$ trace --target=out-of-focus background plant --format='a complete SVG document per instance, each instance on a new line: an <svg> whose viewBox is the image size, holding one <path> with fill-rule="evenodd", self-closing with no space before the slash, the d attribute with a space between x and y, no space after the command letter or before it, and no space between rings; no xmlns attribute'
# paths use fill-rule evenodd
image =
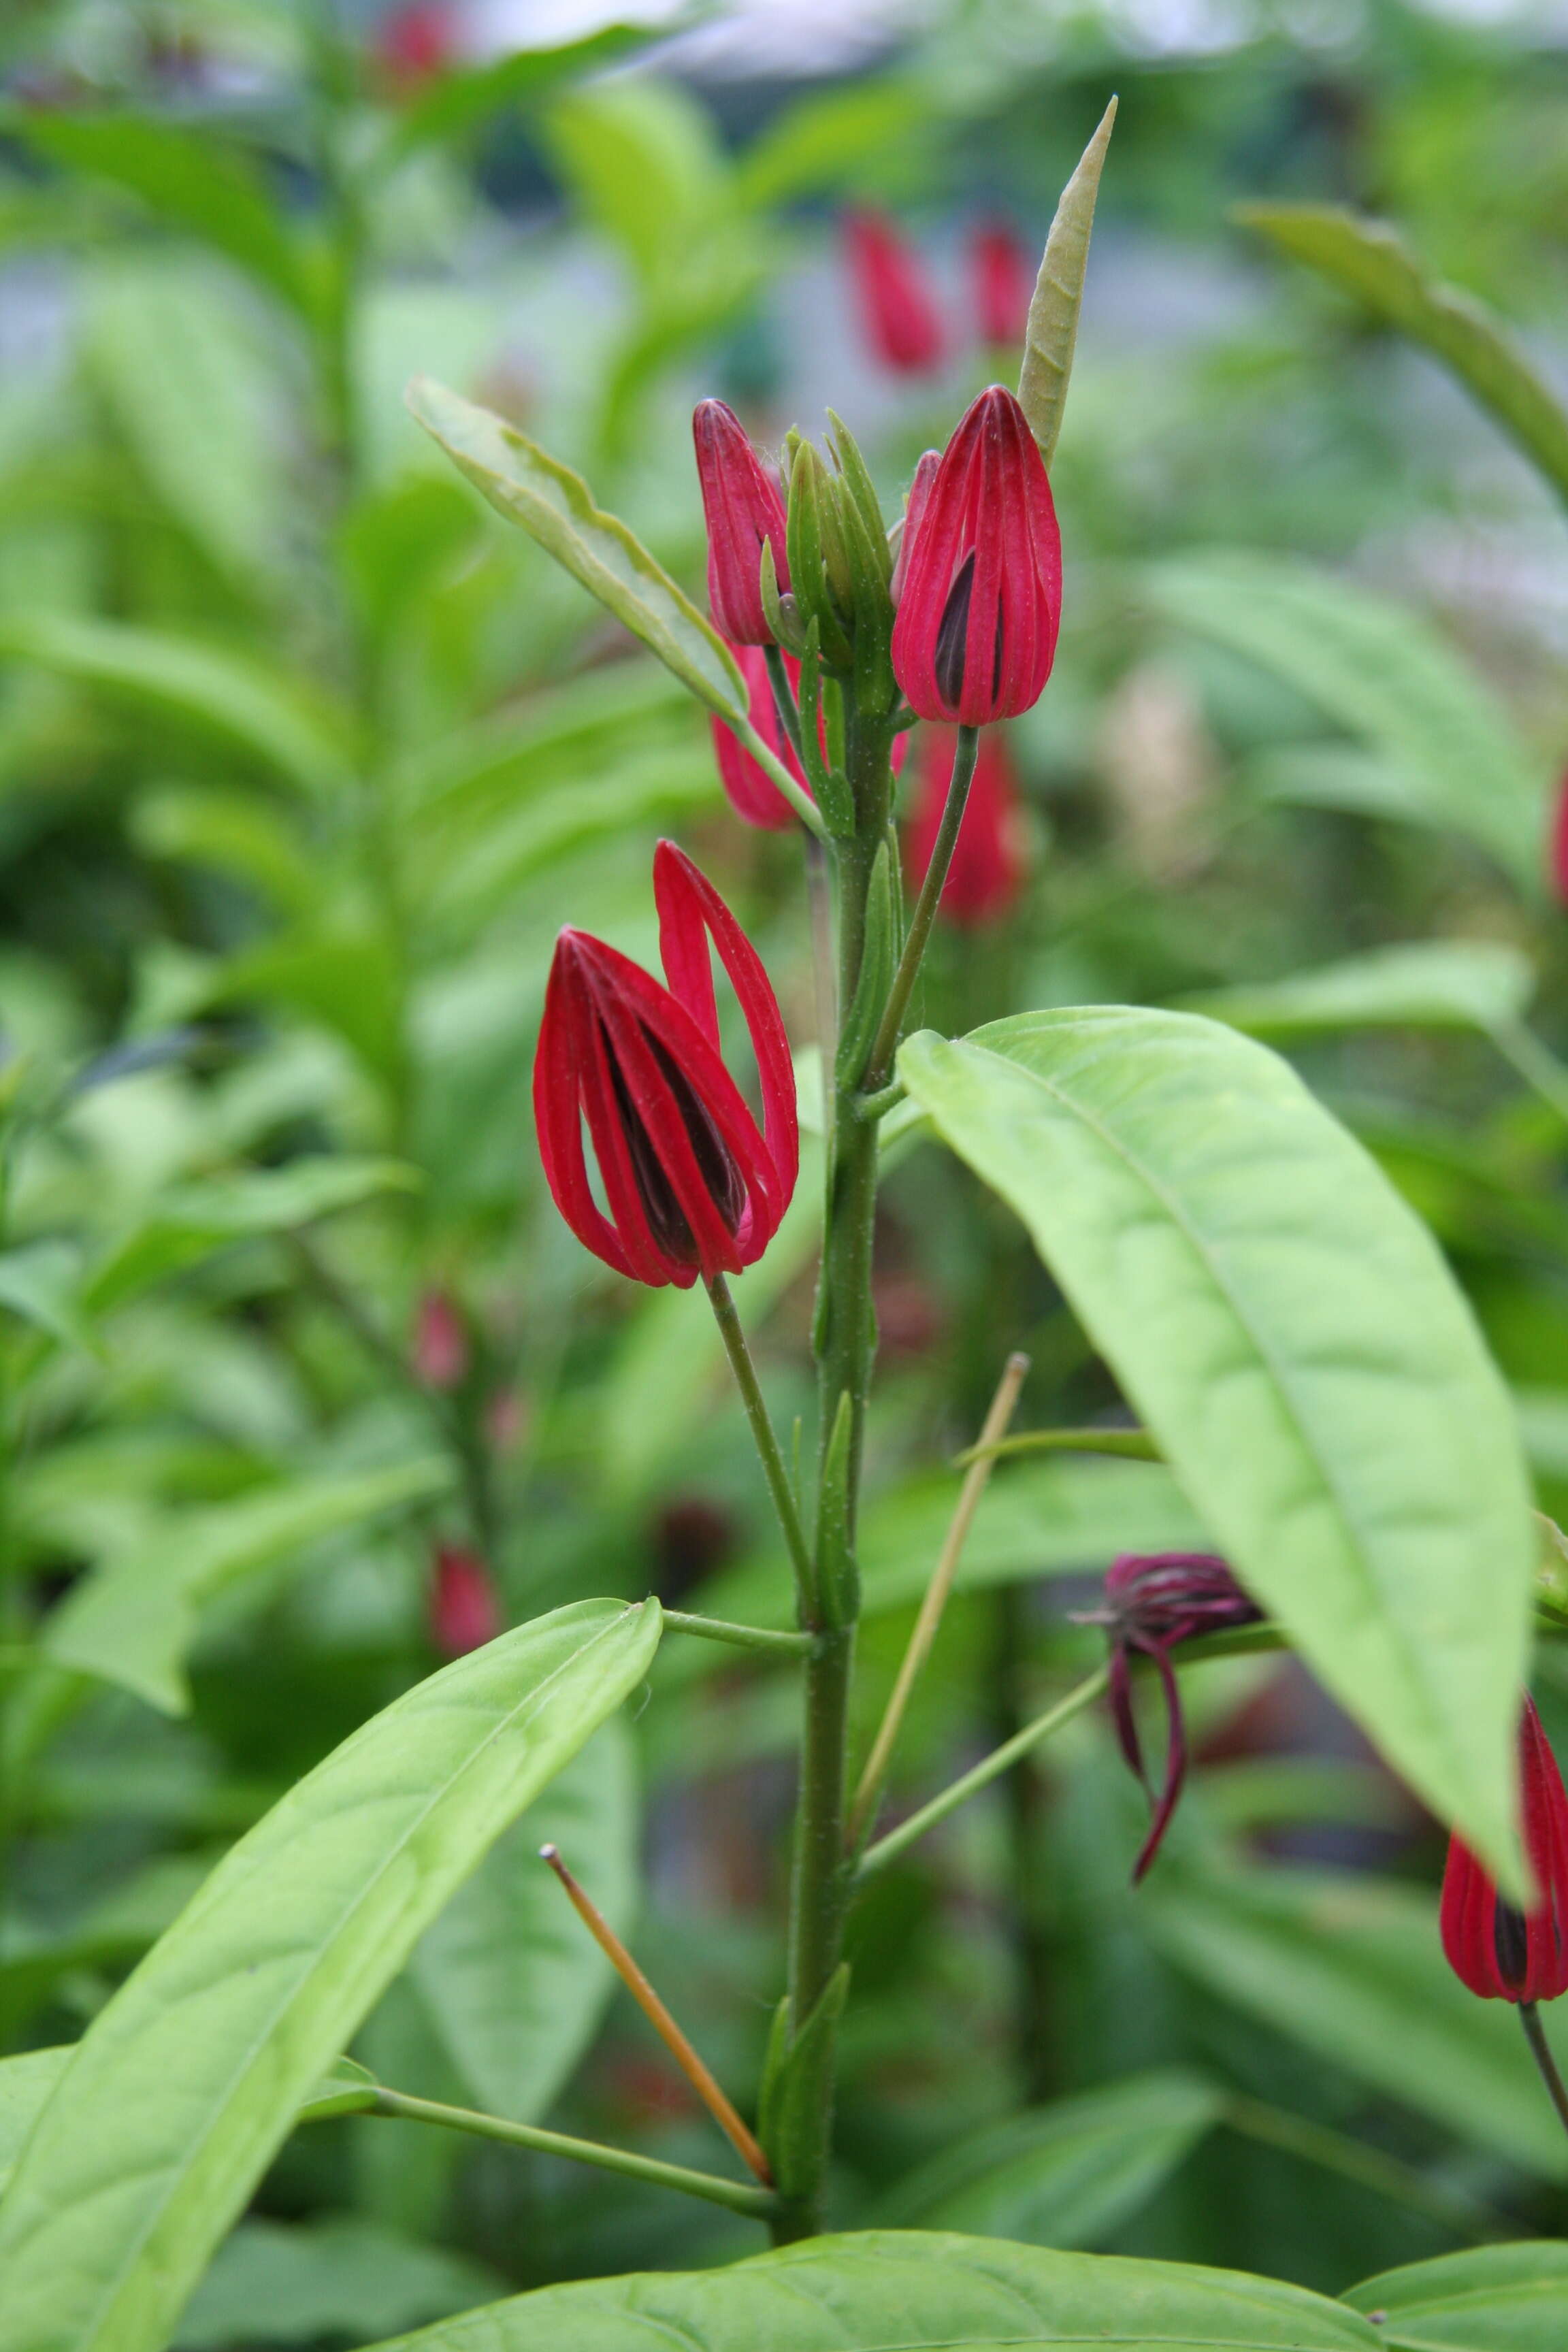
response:
<svg viewBox="0 0 1568 2352"><path fill-rule="evenodd" d="M765 954L797 1043L815 1032L793 841L736 824L694 709L520 533L500 533L406 418L403 383L424 368L515 419L586 477L694 592L705 562L688 420L695 396L723 395L763 444L837 407L893 494L984 382L1016 375L1021 312L1057 194L1113 89L1121 101L1055 483L1068 563L1063 648L1039 707L997 731L924 988L942 1028L1052 1003L1195 1003L1286 1047L1435 1226L1518 1395L1546 1511L1568 1509L1568 972L1551 813L1568 744L1568 542L1546 468L1373 303L1293 259L1282 205L1347 205L1394 222L1423 268L1501 312L1548 380L1568 366L1568 52L1549 13L1354 0L721 7L634 24L572 6L32 1L0 27L0 2053L71 2040L230 1841L302 1770L437 1661L587 1591L784 1622L788 1580L702 1299L616 1284L563 1231L538 1173L527 1082L554 930L580 919L646 958L651 841L671 831L701 856ZM1509 2020L1447 1977L1432 1923L1440 1836L1289 1663L1258 1656L1190 1675L1198 1766L1158 1871L1131 1893L1142 1805L1098 1719L873 1882L856 1912L835 2214L1238 2265L1326 2288L1485 2236L1559 2230L1568 2154ZM602 1733L432 1929L358 2045L399 2085L702 2162L710 2133L532 1857L541 1833L593 1860L594 1886L731 2085L755 2084L768 2019L795 1723L787 1676L666 1654L657 1709ZM750 2252L755 2226L541 2159L342 2117L293 2138L184 2322L185 2346L363 2341L521 2284ZM878 1246L883 1381L866 1536L868 1710L884 1696L1003 1354L1026 1348L1032 1427L1123 1420L1113 1386L1005 1212L950 1160L913 1148L887 1182ZM1111 1556L1202 1538L1157 1465L1031 1456L997 1472L900 1772L905 1801L940 1784L1097 1654L1082 1612ZM807 1411L812 1171L768 1258L738 1286L778 1422ZM950 748L920 730L904 777L914 869ZM1548 1646L1539 1690L1549 1728L1568 1733L1568 1672Z"/></svg>

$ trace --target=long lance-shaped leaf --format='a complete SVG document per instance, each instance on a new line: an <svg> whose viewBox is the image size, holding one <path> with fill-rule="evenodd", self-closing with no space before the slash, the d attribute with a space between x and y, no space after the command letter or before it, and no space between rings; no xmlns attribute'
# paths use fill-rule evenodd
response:
<svg viewBox="0 0 1568 2352"><path fill-rule="evenodd" d="M598 508L586 483L500 417L426 378L412 383L407 396L411 413L497 511L522 527L660 658L700 701L734 726L748 731L748 698L742 673L720 635L622 520Z"/></svg>
<svg viewBox="0 0 1568 2352"><path fill-rule="evenodd" d="M1556 2352L1568 2339L1568 2247L1558 2241L1527 2241L1466 2251L1384 2273L1349 2291L1343 2300L1355 2309L1376 2316L1380 2340L1394 2352Z"/></svg>
<svg viewBox="0 0 1568 2352"><path fill-rule="evenodd" d="M6 2352L159 2352L215 2245L236 2217L308 2095L444 1904L493 1842L643 1677L659 1639L659 1607L593 1600L561 1608L434 1675L368 1723L290 1791L225 1858L175 1924L94 2021L26 2142L0 2209L1 2343Z"/></svg>
<svg viewBox="0 0 1568 2352"><path fill-rule="evenodd" d="M1455 373L1562 496L1568 500L1568 414L1500 320L1470 295L1427 276L1394 230L1336 207L1304 205L1249 205L1237 208L1237 218L1268 236L1282 250L1334 281L1381 318L1431 351Z"/></svg>
<svg viewBox="0 0 1568 2352"><path fill-rule="evenodd" d="M1014 1209L1215 1541L1248 1588L1408 1783L1518 1887L1521 1874L1513 1824L1517 1707L1527 1653L1535 1547L1521 1443L1509 1401L1468 1310L1430 1236L1359 1144L1318 1104L1286 1064L1262 1045L1194 1015L1105 1007L1030 1013L991 1024L956 1045L924 1033L905 1044L899 1074L946 1142Z"/></svg>
<svg viewBox="0 0 1568 2352"><path fill-rule="evenodd" d="M1076 345L1080 307L1100 179L1119 103L1114 95L1063 193L1051 226L1028 313L1018 397L1048 467L1059 436Z"/></svg>
<svg viewBox="0 0 1568 2352"><path fill-rule="evenodd" d="M398 2352L650 2352L655 2346L700 2347L700 2352L1005 2352L1008 2347L1059 2347L1066 2352L1115 2345L1126 2352L1374 2352L1381 2330L1345 2306L1290 2284L1192 2265L1069 2252L940 2231L871 2231L821 2238L725 2267L689 2273L653 2273L555 2286L478 2310L398 2340Z"/></svg>

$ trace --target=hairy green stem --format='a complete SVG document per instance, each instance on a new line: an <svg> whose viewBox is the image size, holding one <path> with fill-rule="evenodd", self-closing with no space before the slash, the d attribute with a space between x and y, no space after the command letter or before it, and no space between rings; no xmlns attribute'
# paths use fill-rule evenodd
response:
<svg viewBox="0 0 1568 2352"><path fill-rule="evenodd" d="M769 642L764 648L764 656L774 707L784 731L795 753L804 766L802 729L797 703L790 688L782 648L775 642Z"/></svg>
<svg viewBox="0 0 1568 2352"><path fill-rule="evenodd" d="M1520 2002L1519 2009L1521 2022L1532 2054L1553 2106L1564 2127L1568 2130L1568 2093L1546 2038L1537 2004L1533 2002Z"/></svg>
<svg viewBox="0 0 1568 2352"><path fill-rule="evenodd" d="M861 1881L886 1865L1097 1699L1108 1687L1109 1673L1102 1665L1050 1708L994 1750L971 1769L868 1850L858 1864L856 1878Z"/></svg>
<svg viewBox="0 0 1568 2352"><path fill-rule="evenodd" d="M952 778L932 854L916 901L903 949L864 1076L864 1091L873 1094L886 1084L958 837L977 760L979 729L959 727Z"/></svg>
<svg viewBox="0 0 1568 2352"><path fill-rule="evenodd" d="M722 1275L716 1275L706 1285L716 1318L739 1388L762 1465L796 1575L804 1589L811 1580L812 1568L793 1487L774 1433L728 1283Z"/></svg>
<svg viewBox="0 0 1568 2352"><path fill-rule="evenodd" d="M757 2220L769 2220L777 2209L778 2200L765 2189L588 2141L378 2086L372 2115L424 2122L579 2162L684 2192Z"/></svg>

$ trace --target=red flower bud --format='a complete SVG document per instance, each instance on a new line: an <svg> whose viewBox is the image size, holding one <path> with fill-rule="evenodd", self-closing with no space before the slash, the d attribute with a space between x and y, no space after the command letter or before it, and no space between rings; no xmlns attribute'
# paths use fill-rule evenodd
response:
<svg viewBox="0 0 1568 2352"><path fill-rule="evenodd" d="M1023 343L1036 274L1030 258L1009 224L995 220L975 228L971 244L972 282L982 339L989 347L1011 347Z"/></svg>
<svg viewBox="0 0 1568 2352"><path fill-rule="evenodd" d="M798 822L795 812L759 762L745 750L731 730L714 715L711 729L721 779L733 810L744 822L763 829L785 830ZM779 723L763 649L753 645L731 647L747 683L751 722L803 787L809 792L804 771ZM799 665L786 655L784 659L792 688L798 691ZM819 740L824 736L819 715Z"/></svg>
<svg viewBox="0 0 1568 2352"><path fill-rule="evenodd" d="M891 371L902 373L927 373L941 366L944 353L944 337L940 317L919 258L884 214L859 210L845 215L844 227L848 261L867 341L876 356Z"/></svg>
<svg viewBox="0 0 1568 2352"><path fill-rule="evenodd" d="M439 1653L449 1659L466 1654L494 1639L504 1629L500 1601L488 1566L476 1553L462 1547L443 1542L437 1545L429 1594L429 1622L432 1641Z"/></svg>
<svg viewBox="0 0 1568 2352"><path fill-rule="evenodd" d="M1084 1622L1100 1622L1108 1628L1110 1691L1112 1717L1125 1759L1149 1792L1154 1811L1151 1829L1133 1868L1133 1884L1141 1880L1155 1858L1180 1795L1187 1766L1187 1746L1177 1679L1168 1655L1173 1647L1202 1634L1259 1622L1261 1612L1240 1588L1226 1562L1214 1555L1166 1554L1118 1557L1105 1577L1105 1610ZM1167 1753L1164 1781L1157 1795L1149 1784L1131 1697L1130 1659L1134 1652L1154 1660L1162 1681L1167 1714Z"/></svg>
<svg viewBox="0 0 1568 2352"><path fill-rule="evenodd" d="M693 436L709 545L709 591L711 617L720 633L733 643L763 646L774 641L761 602L762 547L771 542L777 585L782 594L789 588L785 509L778 482L763 466L733 412L722 402L710 398L699 404L693 417Z"/></svg>
<svg viewBox="0 0 1568 2352"><path fill-rule="evenodd" d="M1518 1744L1523 1842L1538 1899L1528 1914L1503 1899L1485 1867L1457 1835L1450 1842L1441 1896L1440 1927L1444 1953L1460 1980L1479 1997L1526 2003L1554 1999L1568 1990L1568 1794L1531 1698L1525 1694L1519 1728Z"/></svg>
<svg viewBox="0 0 1568 2352"><path fill-rule="evenodd" d="M983 927L1003 917L1017 899L1026 877L1020 808L1010 754L1002 735L983 735L969 793L939 906L941 915L957 927ZM919 798L908 835L910 881L917 890L929 867L952 779L957 740L954 730L923 730Z"/></svg>
<svg viewBox="0 0 1568 2352"><path fill-rule="evenodd" d="M1552 887L1559 904L1568 908L1568 772L1559 783L1553 813L1550 843L1550 876Z"/></svg>
<svg viewBox="0 0 1568 2352"><path fill-rule="evenodd" d="M461 1385L469 1369L470 1357L468 1332L460 1313L450 1295L440 1289L426 1290L419 1302L413 1349L413 1369L422 1386L437 1391L449 1391Z"/></svg>
<svg viewBox="0 0 1568 2352"><path fill-rule="evenodd" d="M1059 534L1046 469L1022 410L1011 393L994 385L973 403L942 455L919 513L906 523L900 599L891 646L894 670L907 700L921 718L977 725L1018 714L1037 702L1052 667L1060 617L1061 568Z"/></svg>
<svg viewBox="0 0 1568 2352"><path fill-rule="evenodd" d="M382 19L375 35L375 52L390 83L400 96L410 96L457 61L457 27L452 8L437 0L409 0Z"/></svg>
<svg viewBox="0 0 1568 2352"><path fill-rule="evenodd" d="M930 496L930 492L942 461L942 453L928 449L917 461L909 493L889 584L890 600L896 610L900 601L909 549Z"/></svg>
<svg viewBox="0 0 1568 2352"><path fill-rule="evenodd" d="M542 1166L557 1207L584 1244L617 1271L654 1286L738 1272L761 1256L789 1204L798 1172L798 1138L792 1059L778 1005L760 959L712 886L675 845L664 840L656 851L654 877L666 987L605 942L573 929L561 932L552 967L534 1068L533 1093ZM749 1032L761 1081L763 1121L760 1127L721 1059L710 954L715 949L733 987ZM597 1206L588 1175L583 1131L585 1120L609 1215Z"/></svg>

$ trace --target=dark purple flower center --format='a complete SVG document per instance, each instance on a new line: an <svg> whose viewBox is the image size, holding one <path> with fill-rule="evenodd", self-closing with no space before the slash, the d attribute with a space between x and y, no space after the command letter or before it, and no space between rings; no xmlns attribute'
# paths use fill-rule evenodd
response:
<svg viewBox="0 0 1568 2352"><path fill-rule="evenodd" d="M1526 1981L1529 1956L1527 1919L1524 1914L1500 1896L1496 1902L1493 1919L1493 1944L1500 1976L1503 1984L1511 1990L1517 1990Z"/></svg>
<svg viewBox="0 0 1568 2352"><path fill-rule="evenodd" d="M679 1265L697 1265L700 1255L695 1238L653 1139L637 1108L607 1034L604 1032L606 1058L637 1190L655 1242L667 1257ZM731 1153L686 1076L660 1041L644 1026L641 1034L671 1092L705 1187L730 1234L737 1232L745 1205L744 1183Z"/></svg>
<svg viewBox="0 0 1568 2352"><path fill-rule="evenodd" d="M945 604L939 626L933 666L936 687L944 702L955 708L962 698L966 671L966 648L976 557L972 549L955 575ZM1003 614L998 601L991 695L999 693L1003 663Z"/></svg>

